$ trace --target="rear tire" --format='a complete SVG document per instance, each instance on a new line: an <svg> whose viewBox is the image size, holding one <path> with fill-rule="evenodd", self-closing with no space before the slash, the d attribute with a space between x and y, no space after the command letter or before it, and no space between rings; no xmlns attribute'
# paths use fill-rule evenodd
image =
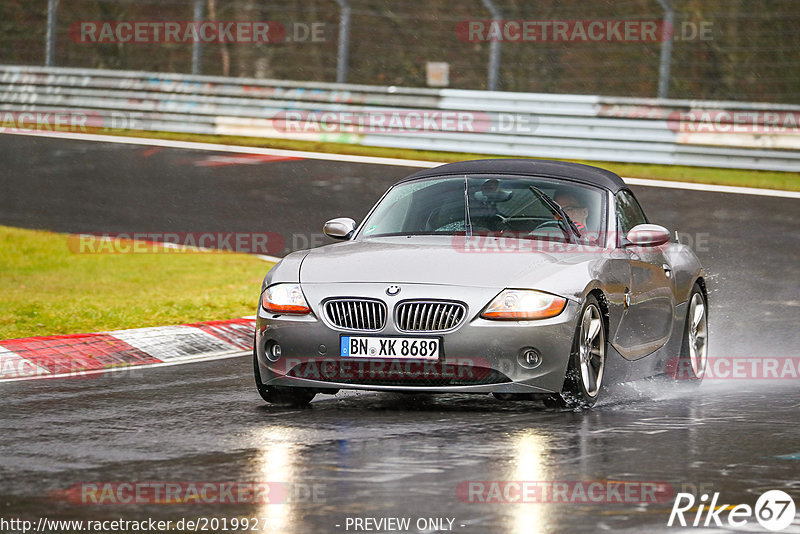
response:
<svg viewBox="0 0 800 534"><path fill-rule="evenodd" d="M260 373L257 355L254 349L253 363L254 361L254 376L257 389L261 397L268 403L280 406L299 407L308 405L315 396L317 391L309 388L295 387L267 386L262 383Z"/></svg>
<svg viewBox="0 0 800 534"><path fill-rule="evenodd" d="M607 350L607 339L603 312L597 299L594 295L589 295L580 313L574 337L563 389L561 393L544 398L546 407L575 408L588 408L594 405L601 393Z"/></svg>

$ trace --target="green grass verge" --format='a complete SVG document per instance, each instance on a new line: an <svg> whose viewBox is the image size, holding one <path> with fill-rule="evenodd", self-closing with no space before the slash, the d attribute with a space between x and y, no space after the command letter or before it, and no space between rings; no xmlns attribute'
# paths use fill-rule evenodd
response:
<svg viewBox="0 0 800 534"><path fill-rule="evenodd" d="M0 226L0 328L0 339L45 335L81 333L235 318L255 314L261 280L272 265L250 255L224 252L214 253L183 252L111 254L78 254L70 251L67 242L68 235Z"/></svg>
<svg viewBox="0 0 800 534"><path fill-rule="evenodd" d="M608 169L624 177L631 177L711 184L800 191L800 172L759 171L702 167L659 165L581 160L569 160ZM112 133L128 136L249 146L332 153L433 161L445 163L472 159L491 158L501 158L505 156L470 153L457 153L374 147L326 142L317 142L237 136L223 136L158 132L116 131Z"/></svg>

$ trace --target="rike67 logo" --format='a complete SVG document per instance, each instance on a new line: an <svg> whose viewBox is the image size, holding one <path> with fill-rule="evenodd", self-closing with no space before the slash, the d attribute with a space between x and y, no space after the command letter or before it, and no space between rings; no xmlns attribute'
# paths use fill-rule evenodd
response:
<svg viewBox="0 0 800 534"><path fill-rule="evenodd" d="M784 491L778 490L769 490L759 496L754 507L746 504L734 505L720 502L720 492L715 492L709 502L709 494L702 494L698 502L695 496L689 493L678 493L675 500L668 522L666 526L699 527L725 527L739 529L753 526L751 521L756 520L763 528L772 531L780 531L791 525L795 517L796 507L792 497Z"/></svg>

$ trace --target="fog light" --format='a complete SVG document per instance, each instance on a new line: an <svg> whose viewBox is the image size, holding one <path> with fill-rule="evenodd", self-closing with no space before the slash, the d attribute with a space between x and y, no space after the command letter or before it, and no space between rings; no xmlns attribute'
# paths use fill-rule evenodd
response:
<svg viewBox="0 0 800 534"><path fill-rule="evenodd" d="M281 347L276 341L270 340L265 345L265 354L266 358L270 361L275 362L281 357L282 352Z"/></svg>
<svg viewBox="0 0 800 534"><path fill-rule="evenodd" d="M542 362L542 357L538 350L532 347L523 347L518 354L518 362L521 367L528 369L533 369L539 366Z"/></svg>

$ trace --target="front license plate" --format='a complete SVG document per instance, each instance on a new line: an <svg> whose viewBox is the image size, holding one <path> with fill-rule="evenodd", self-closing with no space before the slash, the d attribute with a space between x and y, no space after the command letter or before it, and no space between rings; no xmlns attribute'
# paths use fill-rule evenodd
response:
<svg viewBox="0 0 800 534"><path fill-rule="evenodd" d="M437 338L412 338L390 337L341 336L340 341L341 348L340 353L342 357L389 358L400 358L415 359L438 360L441 350L441 340Z"/></svg>

